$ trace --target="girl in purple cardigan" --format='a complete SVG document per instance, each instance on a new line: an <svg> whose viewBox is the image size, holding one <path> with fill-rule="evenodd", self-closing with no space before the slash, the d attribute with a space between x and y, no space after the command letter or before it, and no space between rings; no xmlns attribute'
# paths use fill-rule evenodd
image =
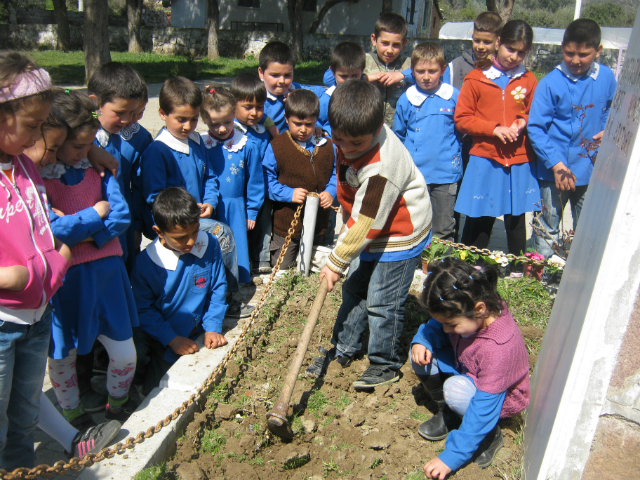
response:
<svg viewBox="0 0 640 480"><path fill-rule="evenodd" d="M529 402L529 368L527 351L522 337L514 320L497 291L497 271L488 265L479 271L457 259L447 258L429 265L421 300L433 318L421 326L412 342L411 363L420 381L439 408L439 412L419 427L418 432L423 438L434 441L446 439L445 450L424 465L424 471L427 478L443 480L451 472L457 470L472 459L482 468L487 468L505 443L497 420L516 415L525 409Z"/></svg>

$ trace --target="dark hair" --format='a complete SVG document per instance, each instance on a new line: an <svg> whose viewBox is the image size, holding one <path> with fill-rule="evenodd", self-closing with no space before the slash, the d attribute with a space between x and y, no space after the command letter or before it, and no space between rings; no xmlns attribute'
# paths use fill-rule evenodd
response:
<svg viewBox="0 0 640 480"><path fill-rule="evenodd" d="M288 45L279 41L271 41L264 46L259 55L259 67L264 72L268 67L270 63L290 64L291 66L295 67L296 61L295 56Z"/></svg>
<svg viewBox="0 0 640 480"><path fill-rule="evenodd" d="M317 95L312 91L305 89L296 89L289 94L285 103L285 119L294 116L303 119L319 116L319 101Z"/></svg>
<svg viewBox="0 0 640 480"><path fill-rule="evenodd" d="M29 74L39 69L37 65L28 58L16 52L6 52L0 52L0 90L9 87L15 83L16 77L22 74ZM0 111L9 114L14 114L25 107L32 102L51 102L53 96L52 91L49 89L36 94L0 103ZM33 81L38 81L34 76Z"/></svg>
<svg viewBox="0 0 640 480"><path fill-rule="evenodd" d="M235 113L235 108L237 101L235 97L228 88L218 85L207 85L202 92L202 107L200 111L200 115L203 121L207 124L211 120L209 112L210 110L219 111L227 107L232 108Z"/></svg>
<svg viewBox="0 0 640 480"><path fill-rule="evenodd" d="M148 100L148 94L146 85L142 77L131 67L120 62L109 62L102 65L94 72L87 85L87 90L90 95L96 95L99 107L103 106L105 103L114 102L117 98L129 100Z"/></svg>
<svg viewBox="0 0 640 480"><path fill-rule="evenodd" d="M375 38L379 37L382 32L386 32L401 35L403 40L406 39L408 32L408 26L404 17L396 13L385 13L380 16L375 25L374 30Z"/></svg>
<svg viewBox="0 0 640 480"><path fill-rule="evenodd" d="M592 47L596 49L600 46L601 40L601 30L598 24L594 20L583 18L572 21L565 30L562 45L565 45L569 43L574 43L579 46L583 44L588 47Z"/></svg>
<svg viewBox="0 0 640 480"><path fill-rule="evenodd" d="M411 67L414 68L419 63L425 61L436 61L443 68L446 64L444 53L442 48L439 44L432 42L427 42L417 45L414 49L411 58Z"/></svg>
<svg viewBox="0 0 640 480"><path fill-rule="evenodd" d="M346 41L340 43L332 50L330 62L330 67L335 75L336 70L341 68L348 69L357 69L364 70L366 65L366 54L363 47L355 42Z"/></svg>
<svg viewBox="0 0 640 480"><path fill-rule="evenodd" d="M65 128L68 132L71 128L65 118L60 106L55 103L53 103L48 116L43 125L43 129L50 128L55 128L53 129L61 128Z"/></svg>
<svg viewBox="0 0 640 480"><path fill-rule="evenodd" d="M194 223L199 222L201 211L192 195L185 189L181 187L169 187L159 193L154 200L152 206L152 211L154 222L161 232L165 232L177 226L186 227Z"/></svg>
<svg viewBox="0 0 640 480"><path fill-rule="evenodd" d="M474 31L481 32L486 32L495 34L500 35L502 27L503 21L499 14L491 11L481 12L475 19L474 22Z"/></svg>
<svg viewBox="0 0 640 480"><path fill-rule="evenodd" d="M250 73L242 73L233 79L230 86L230 90L238 102L239 101L248 101L250 102L254 100L259 103L265 103L267 96L266 89L263 82L259 78L257 75Z"/></svg>
<svg viewBox="0 0 640 480"><path fill-rule="evenodd" d="M188 105L193 108L198 108L202 106L202 92L194 82L182 76L178 76L165 80L159 94L159 105L165 114L170 114L177 106Z"/></svg>
<svg viewBox="0 0 640 480"><path fill-rule="evenodd" d="M87 129L97 130L100 126L96 110L97 108L95 102L85 93L79 90L75 90L56 88L54 91L54 107L60 116L66 123L68 127L68 136L73 137L80 131Z"/></svg>
<svg viewBox="0 0 640 480"><path fill-rule="evenodd" d="M456 258L446 257L445 259L432 262L428 266L428 275L424 282L424 286L420 301L431 314L436 314L448 318L463 316L470 318L475 318L474 307L479 302L484 302L489 314L499 314L505 302L500 296L497 290L498 275L495 267L488 265L479 270Z"/></svg>
<svg viewBox="0 0 640 480"><path fill-rule="evenodd" d="M502 28L499 38L499 45L505 44L510 45L521 42L524 44L524 50L529 51L533 42L533 30L529 24L522 20L510 20ZM475 68L485 69L491 65L492 61L492 57L489 56L474 63Z"/></svg>
<svg viewBox="0 0 640 480"><path fill-rule="evenodd" d="M366 81L360 80L349 80L337 86L330 99L328 114L330 124L333 131L337 131L353 137L357 137L376 133L384 121L384 104L381 93L378 88Z"/></svg>

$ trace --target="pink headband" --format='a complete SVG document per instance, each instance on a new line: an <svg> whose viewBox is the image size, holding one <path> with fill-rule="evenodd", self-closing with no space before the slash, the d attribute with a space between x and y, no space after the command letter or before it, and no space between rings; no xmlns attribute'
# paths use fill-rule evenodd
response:
<svg viewBox="0 0 640 480"><path fill-rule="evenodd" d="M52 89L52 84L48 72L41 68L39 69L22 73L16 76L13 83L9 86L0 89L0 103L6 102L40 93Z"/></svg>

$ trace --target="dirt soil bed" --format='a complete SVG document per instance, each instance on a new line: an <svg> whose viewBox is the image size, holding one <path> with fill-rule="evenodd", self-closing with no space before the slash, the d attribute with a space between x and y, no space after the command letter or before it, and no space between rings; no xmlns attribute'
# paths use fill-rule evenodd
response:
<svg viewBox="0 0 640 480"><path fill-rule="evenodd" d="M293 395L289 412L295 438L288 443L272 435L266 427L266 416L277 398L317 289L317 277L286 276L280 279L247 341L227 367L226 373L177 444L176 454L163 469L162 478L198 480L207 479L279 479L328 478L423 479L422 465L444 449L445 442L427 442L416 433L420 423L431 417L435 406L417 379L407 360L401 371L403 376L398 383L365 392L355 392L351 385L369 365L365 355L345 369L333 361L326 376L320 379L305 377L304 371L321 346L329 349L332 329L341 301L340 285L327 297ZM520 477L522 435L521 417L500 422L505 438L505 445L492 466L484 471L472 463L450 477L458 479L515 479ZM531 279L519 279L518 288L544 300L533 307L516 296L512 310L517 319L523 318L521 328L530 352L530 362L534 363L552 303ZM419 326L427 317L413 292L407 305L402 354L406 361L411 339ZM529 315L531 308L537 309L534 316Z"/></svg>

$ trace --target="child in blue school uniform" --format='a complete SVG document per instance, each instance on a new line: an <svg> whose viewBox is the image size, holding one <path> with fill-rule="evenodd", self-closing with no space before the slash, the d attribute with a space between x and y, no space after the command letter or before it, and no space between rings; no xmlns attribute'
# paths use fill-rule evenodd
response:
<svg viewBox="0 0 640 480"><path fill-rule="evenodd" d="M210 233L199 231L200 210L194 198L183 188L171 187L159 192L153 203L154 230L158 236L139 256L131 280L141 328L136 333L136 346L138 353L138 374L134 383L142 383L142 394L148 395L175 361L181 356L197 352L199 348L195 340L205 331L204 344L206 348L215 348L225 345L227 341L221 332L227 306L225 301L226 287L225 273L219 244Z"/></svg>
<svg viewBox="0 0 640 480"><path fill-rule="evenodd" d="M129 389L135 371L136 355L132 337L132 328L138 325L135 303L122 257L122 248L118 238L130 225L130 216L128 208L117 181L108 173L102 178L91 168L85 158L99 128L94 101L79 91L58 90L54 96L55 105L61 112L69 127L68 136L57 152L58 163L49 170L44 181L51 207L50 217L54 235L72 248L72 266L66 274L64 284L52 299L54 309L52 335L49 351L49 374L53 388L64 415L73 424L81 423L82 419L90 420L80 400L75 364L77 355L87 354L91 350L96 339L103 344L110 358L107 376L108 401L105 414L105 418L123 421L135 410L136 405L129 399Z"/></svg>
<svg viewBox="0 0 640 480"><path fill-rule="evenodd" d="M425 179L429 193L433 212L432 234L440 239L454 241L455 237L454 208L457 196L458 184L462 177L461 146L453 119L459 91L454 87L440 81L446 65L443 50L437 43L428 42L416 46L411 57L412 71L417 84L409 88L400 98L396 106L393 129L410 153L416 165Z"/></svg>
<svg viewBox="0 0 640 480"><path fill-rule="evenodd" d="M578 19L569 24L565 32L562 45L564 61L542 79L533 98L527 131L538 160L537 171L543 206L539 220L541 229L535 229L531 244L537 252L547 257L553 254L552 245L558 242L562 213L567 202L571 203L574 231L578 221L593 169L596 152L587 153L583 141L594 142L601 138L604 131L617 85L613 72L608 67L594 62L602 50L600 26L590 19Z"/></svg>
<svg viewBox="0 0 640 480"><path fill-rule="evenodd" d="M209 163L217 180L218 199L215 214L216 219L229 225L235 237L238 262L239 283L249 283L251 279L251 269L247 233L255 228L256 219L264 198L264 184L259 146L246 135L235 123L236 100L229 90L221 86L207 86L203 93L203 104L200 114L208 128L207 132L201 134Z"/></svg>

